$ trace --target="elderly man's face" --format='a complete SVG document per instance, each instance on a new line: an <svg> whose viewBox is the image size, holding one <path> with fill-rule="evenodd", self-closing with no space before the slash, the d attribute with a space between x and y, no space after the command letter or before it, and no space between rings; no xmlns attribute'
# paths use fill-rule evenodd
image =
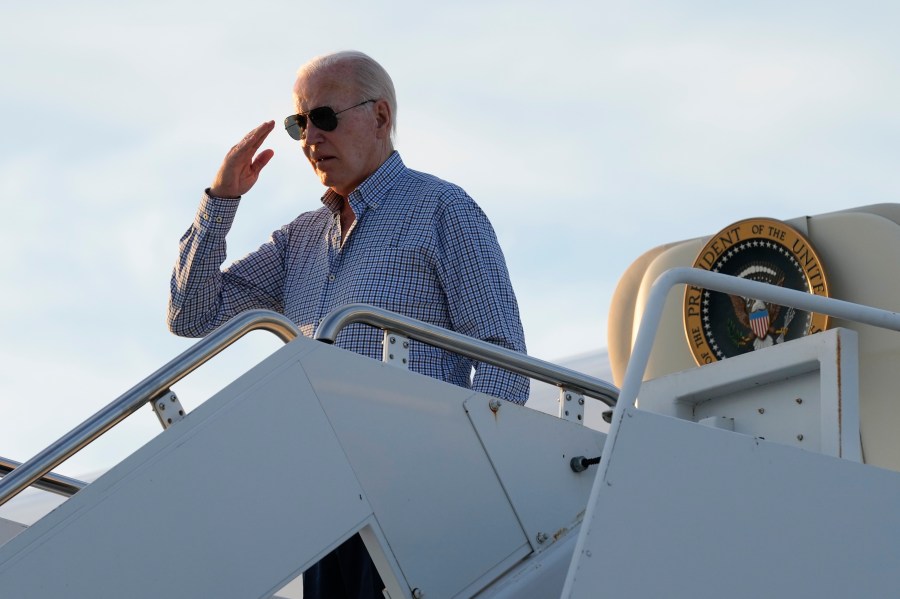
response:
<svg viewBox="0 0 900 599"><path fill-rule="evenodd" d="M332 131L324 131L307 119L307 128L301 146L321 182L344 198L380 166L387 157L385 135L389 128L380 123L377 104L368 103L339 114L337 127ZM327 106L338 112L373 98L362 98L357 90L347 69L340 65L312 75L300 74L294 86L295 105L299 113L306 113L315 108Z"/></svg>

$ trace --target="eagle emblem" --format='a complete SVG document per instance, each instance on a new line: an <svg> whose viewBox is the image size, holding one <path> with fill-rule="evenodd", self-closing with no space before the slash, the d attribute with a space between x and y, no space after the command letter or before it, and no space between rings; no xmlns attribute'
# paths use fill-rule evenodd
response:
<svg viewBox="0 0 900 599"><path fill-rule="evenodd" d="M773 326L778 320L782 307L778 305L765 302L759 299L729 295L737 324L747 333L734 340L738 346L744 346L752 343L754 349L759 349L783 342L795 312L792 308L789 308L781 327L777 329ZM752 264L736 275L740 278L745 278L779 286L783 286L785 278L776 268L762 264Z"/></svg>
<svg viewBox="0 0 900 599"><path fill-rule="evenodd" d="M802 311L766 302L758 298L736 296L695 287L687 286L684 303L684 320L687 339L697 364L702 364L761 349L821 330L827 327L827 316ZM801 234L785 223L770 219L752 219L734 224L710 238L694 263L694 268L701 268L750 280L827 296L827 287L820 262L809 243Z"/></svg>

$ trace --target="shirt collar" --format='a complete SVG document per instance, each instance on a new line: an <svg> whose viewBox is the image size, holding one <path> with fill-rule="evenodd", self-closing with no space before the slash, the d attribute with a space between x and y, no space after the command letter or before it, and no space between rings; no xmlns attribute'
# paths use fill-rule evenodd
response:
<svg viewBox="0 0 900 599"><path fill-rule="evenodd" d="M387 192L394 184L396 180L405 169L405 165L397 151L393 151L384 163L352 192L348 195L348 200L358 220L367 208L376 209ZM338 214L343 203L342 197L329 188L321 198L322 203L334 214Z"/></svg>

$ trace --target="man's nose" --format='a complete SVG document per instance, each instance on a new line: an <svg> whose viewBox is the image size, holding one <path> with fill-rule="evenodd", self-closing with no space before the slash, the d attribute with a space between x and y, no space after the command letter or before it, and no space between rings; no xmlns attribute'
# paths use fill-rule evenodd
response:
<svg viewBox="0 0 900 599"><path fill-rule="evenodd" d="M310 145L314 145L321 142L324 137L324 132L312 123L311 118L307 122L307 126L302 141L303 145L307 146Z"/></svg>

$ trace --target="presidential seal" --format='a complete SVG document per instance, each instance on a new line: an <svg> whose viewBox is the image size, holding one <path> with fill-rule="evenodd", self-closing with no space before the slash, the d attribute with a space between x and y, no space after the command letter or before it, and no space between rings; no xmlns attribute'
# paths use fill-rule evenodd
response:
<svg viewBox="0 0 900 599"><path fill-rule="evenodd" d="M701 365L759 349L824 330L828 320L827 315L807 312L768 303L758 299L730 295L688 285L685 293L683 309L686 337L696 362ZM760 218L738 221L711 237L694 262L693 267L824 296L829 295L826 278L820 261L807 239L787 224L777 220Z"/></svg>

